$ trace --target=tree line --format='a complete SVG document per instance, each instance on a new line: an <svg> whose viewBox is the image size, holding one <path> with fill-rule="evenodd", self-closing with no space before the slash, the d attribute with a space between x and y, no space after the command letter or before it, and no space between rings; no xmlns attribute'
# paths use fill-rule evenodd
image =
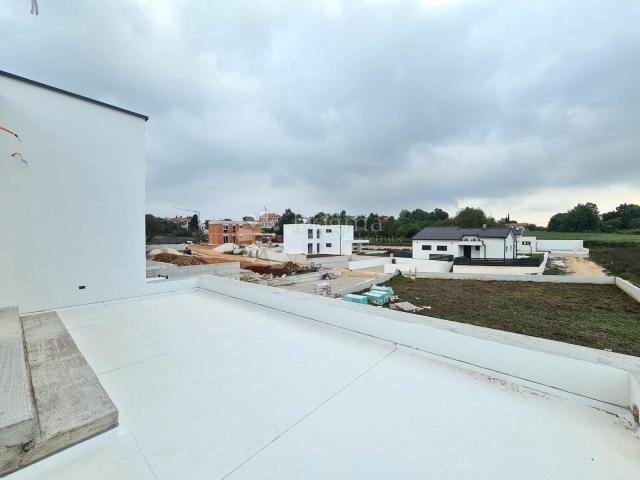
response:
<svg viewBox="0 0 640 480"><path fill-rule="evenodd" d="M621 204L613 210L602 214L601 215L596 204L588 202L584 204L579 204L566 212L554 214L549 221L547 229L550 231L567 232L606 232L608 233L619 232L633 233L640 232L640 206L635 204Z"/></svg>
<svg viewBox="0 0 640 480"><path fill-rule="evenodd" d="M408 210L403 210L396 216L381 215L377 213L350 215L344 210L338 213L319 212L308 218L287 208L280 218L275 228L275 233L281 235L285 224L302 223L329 225L353 225L357 238L385 237L410 238L425 227L446 226L455 226L473 228L480 228L484 225L492 227L515 221L507 217L497 220L486 214L481 208L465 207L452 216L443 209L437 208L431 211L426 211L422 209Z"/></svg>
<svg viewBox="0 0 640 480"><path fill-rule="evenodd" d="M145 214L145 223L146 239L149 243L155 236L180 237L195 237L199 238L203 235L199 227L199 219L197 213L190 217L187 230L181 227L177 224L164 218L158 217L151 214Z"/></svg>

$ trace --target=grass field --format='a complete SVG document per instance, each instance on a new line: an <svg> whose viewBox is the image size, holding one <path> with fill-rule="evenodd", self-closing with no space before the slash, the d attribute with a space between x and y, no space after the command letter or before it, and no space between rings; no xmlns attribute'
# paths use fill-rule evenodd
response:
<svg viewBox="0 0 640 480"><path fill-rule="evenodd" d="M640 286L640 243L602 243L590 242L585 244L590 250L590 259L605 268L609 274L620 277L633 283Z"/></svg>
<svg viewBox="0 0 640 480"><path fill-rule="evenodd" d="M431 310L423 310L420 314L507 331L600 349L608 348L615 352L640 356L640 304L613 285L567 284L551 284L543 283L421 279L414 280L404 277L395 277L387 284L393 287L401 301L407 301L420 306L431 305Z"/></svg>
<svg viewBox="0 0 640 480"><path fill-rule="evenodd" d="M561 232L535 231L531 231L524 234L528 236L533 236L539 239L560 240L580 240L606 242L635 242L640 243L640 235L612 233L583 233Z"/></svg>

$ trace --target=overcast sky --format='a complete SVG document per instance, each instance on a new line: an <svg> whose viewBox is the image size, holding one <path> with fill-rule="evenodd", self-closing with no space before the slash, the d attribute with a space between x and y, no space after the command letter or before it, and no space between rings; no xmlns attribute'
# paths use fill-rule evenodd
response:
<svg viewBox="0 0 640 480"><path fill-rule="evenodd" d="M594 201L605 211L622 202L640 202L640 2L636 0L471 1L311 0L201 0L39 0L40 16L29 15L29 0L13 0L0 3L0 69L147 114L147 210L160 215L181 214L172 206L201 210L205 218L237 217L290 208L309 214L321 211L376 212L395 215L401 208L443 208L451 212L464 205L480 206L491 215L545 224L549 216L581 202Z"/></svg>

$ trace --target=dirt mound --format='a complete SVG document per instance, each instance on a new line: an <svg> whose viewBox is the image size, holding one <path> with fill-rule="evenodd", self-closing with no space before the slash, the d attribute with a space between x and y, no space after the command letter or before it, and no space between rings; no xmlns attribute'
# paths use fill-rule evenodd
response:
<svg viewBox="0 0 640 480"><path fill-rule="evenodd" d="M225 243L223 244L218 246L214 248L213 249L214 252L219 253L229 253L233 252L235 248L239 248L233 243Z"/></svg>
<svg viewBox="0 0 640 480"><path fill-rule="evenodd" d="M264 265L249 265L242 267L253 272L265 275L270 274L276 277L286 275L294 275L302 273L306 273L314 270L309 267L303 266L290 261L284 264Z"/></svg>
<svg viewBox="0 0 640 480"><path fill-rule="evenodd" d="M177 266L186 266L199 265L208 264L205 260L195 257L191 256L179 255L168 253L160 253L153 258L153 260L166 263L170 263Z"/></svg>

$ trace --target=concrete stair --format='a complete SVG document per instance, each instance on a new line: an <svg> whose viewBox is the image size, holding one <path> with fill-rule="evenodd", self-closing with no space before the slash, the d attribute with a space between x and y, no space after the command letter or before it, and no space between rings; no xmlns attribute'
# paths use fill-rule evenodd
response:
<svg viewBox="0 0 640 480"><path fill-rule="evenodd" d="M101 385L97 377L80 352L55 312L20 317L16 307L0 309L0 477L116 426L118 421L118 411Z"/></svg>

